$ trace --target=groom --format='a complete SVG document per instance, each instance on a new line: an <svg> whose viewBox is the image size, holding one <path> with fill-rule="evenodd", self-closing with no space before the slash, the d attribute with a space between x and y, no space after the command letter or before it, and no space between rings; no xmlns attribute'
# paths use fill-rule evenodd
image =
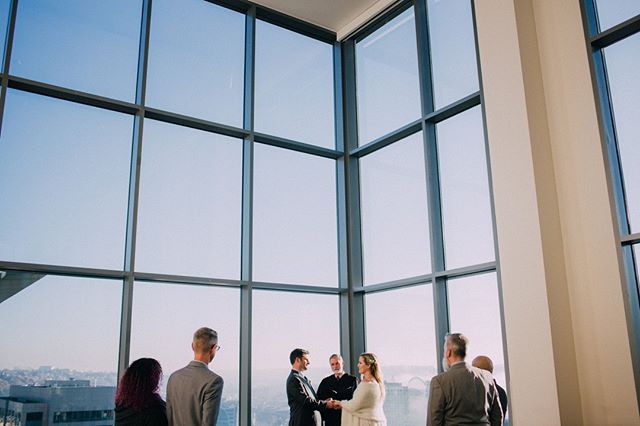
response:
<svg viewBox="0 0 640 426"><path fill-rule="evenodd" d="M290 360L292 368L287 380L286 385L288 404L290 408L290 413L289 426L315 426L321 424L321 418L318 412L336 408L336 402L330 399L325 401L318 401L317 396L310 382L302 373L307 370L309 363L309 352L303 349L297 348L290 353Z"/></svg>

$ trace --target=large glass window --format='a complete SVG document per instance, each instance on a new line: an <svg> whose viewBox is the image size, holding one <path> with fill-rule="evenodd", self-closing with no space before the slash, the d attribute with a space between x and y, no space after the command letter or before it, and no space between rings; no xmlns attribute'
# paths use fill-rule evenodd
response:
<svg viewBox="0 0 640 426"><path fill-rule="evenodd" d="M435 110L443 107L477 91L479 86L478 81L473 22L470 1L452 1L428 0L428 15L429 35Z"/></svg>
<svg viewBox="0 0 640 426"><path fill-rule="evenodd" d="M374 353L378 356L385 382L386 394L384 409L389 425L423 425L426 421L427 406L430 378L437 374L436 345L432 292L431 284L371 294L366 295L366 350Z"/></svg>
<svg viewBox="0 0 640 426"><path fill-rule="evenodd" d="M153 2L146 101L149 106L217 122L241 127L243 118L244 50L244 15L202 0L157 0Z"/></svg>
<svg viewBox="0 0 640 426"><path fill-rule="evenodd" d="M263 21L257 21L256 29L255 72L255 131L329 148L335 147L334 128L333 59L332 45L309 38Z"/></svg>
<svg viewBox="0 0 640 426"><path fill-rule="evenodd" d="M112 419L117 365L143 357L157 358L164 368L163 397L169 375L192 360L191 341L194 330L206 325L219 331L221 349L210 367L226 379L219 424L285 425L289 419L285 383L290 370L289 354L296 346L310 350L312 363L307 373L316 387L330 372L328 356L338 351L356 360L349 347L378 353L388 389L385 409L390 425L424 425L430 379L439 369L436 317L444 323L447 316L476 342L478 310L464 310L467 294L491 295L491 328L498 317L494 261L489 195L470 3L428 0L415 6L408 1L336 45L335 34L254 5L237 2L188 0L0 1L0 28L6 28L11 3L17 7L9 76L4 79L0 144L0 324L8 356L0 358L0 395L11 384L75 378L106 386L105 408L81 406L55 414L69 418L98 414ZM23 337L37 334L46 351L30 348ZM87 344L101 349L97 356L80 359ZM466 278L450 279L451 269L465 267ZM484 345L481 349L497 359L501 347ZM136 88L145 88L144 104L136 104ZM251 337L250 348L240 348L240 334ZM606 54L616 75L615 52ZM334 152L337 140L351 152ZM245 71L245 56L255 60ZM430 114L432 104L444 114ZM15 272L16 267L41 273ZM335 91L336 77L343 90Z"/></svg>
<svg viewBox="0 0 640 426"><path fill-rule="evenodd" d="M467 355L467 361L471 362L477 355L485 355L492 359L494 366L494 375L501 386L505 387L505 368L503 356L502 333L499 299L497 285L497 275L492 273L447 280L447 290L449 305L450 327L451 332L461 332L470 339Z"/></svg>
<svg viewBox="0 0 640 426"><path fill-rule="evenodd" d="M637 137L640 133L640 122L638 118L640 114L640 82L637 77L637 71L640 67L640 34L637 34L604 49L612 108L614 113L614 119L624 187L627 215L630 227L630 233L640 233L640 166L640 144Z"/></svg>
<svg viewBox="0 0 640 426"><path fill-rule="evenodd" d="M441 191L442 215L446 267L450 269L477 264L494 260L493 232L483 127L480 107L475 107L437 125L438 155Z"/></svg>
<svg viewBox="0 0 640 426"><path fill-rule="evenodd" d="M72 0L19 0L11 64L11 74L26 78L121 100L133 101L135 96L142 4L142 0L120 0L98 1Z"/></svg>
<svg viewBox="0 0 640 426"><path fill-rule="evenodd" d="M253 278L257 281L266 281L327 286L337 286L337 253L335 161L261 144L255 144L254 197L254 220Z"/></svg>
<svg viewBox="0 0 640 426"><path fill-rule="evenodd" d="M4 55L6 40L7 33L6 29L8 25L8 21L11 3L11 2L6 0L0 3L0 48L3 52L2 61L4 59ZM1 62L3 65L3 61Z"/></svg>
<svg viewBox="0 0 640 426"><path fill-rule="evenodd" d="M595 0L600 28L602 32L640 13L640 3L636 0Z"/></svg>
<svg viewBox="0 0 640 426"><path fill-rule="evenodd" d="M640 323L637 319L640 315L640 275L638 275L638 262L640 235L640 148L638 136L640 129L638 118L640 114L640 86L638 82L636 69L640 66L640 35L637 20L640 9L640 3L635 0L608 1L604 0L584 0L584 9L586 13L588 29L588 40L592 48L592 64L600 102L601 123L604 139L603 143L609 158L610 183L616 204L617 221L620 226L619 235L625 266L627 306L631 317L629 336L635 349L633 363L638 366L640 359L637 355L637 350L640 346ZM603 37L603 32L614 26L619 27ZM620 26L624 22L632 22Z"/></svg>
<svg viewBox="0 0 640 426"><path fill-rule="evenodd" d="M431 271L428 219L423 145L421 133L417 133L399 142L368 155L360 160L361 199L363 262L364 284L372 284L426 274Z"/></svg>
<svg viewBox="0 0 640 426"><path fill-rule="evenodd" d="M635 264L636 280L637 283L640 283L640 244L637 244L633 246L633 252L635 260ZM638 291L638 295L640 296L640 285L637 284L636 290Z"/></svg>
<svg viewBox="0 0 640 426"><path fill-rule="evenodd" d="M421 114L416 41L416 32L413 8L410 8L361 41L356 44L356 64L358 119L358 137L360 146L395 129L418 119Z"/></svg>
<svg viewBox="0 0 640 426"><path fill-rule="evenodd" d="M7 95L0 147L0 258L6 261L29 262L114 269L122 269L123 263L133 120L131 116L13 90L9 90Z"/></svg>
<svg viewBox="0 0 640 426"><path fill-rule="evenodd" d="M329 356L340 351L338 312L338 297L334 295L324 295L270 291L254 291L253 295L252 392L252 421L255 426L279 425L286 424L289 418L289 409L287 404L286 381L291 368L289 357L291 351L296 348L309 350L310 362L309 369L304 373L311 381L315 390L323 378L331 374L329 366Z"/></svg>
<svg viewBox="0 0 640 426"><path fill-rule="evenodd" d="M239 378L239 351L240 293L238 289L188 285L135 282L134 287L132 318L130 361L143 357L157 358L163 369L164 379L161 387L163 398L166 394L166 383L173 372L187 365L194 358L191 345L194 331L204 326L217 330L220 348L209 368L224 378L223 396L218 424L233 425L238 424Z"/></svg>
<svg viewBox="0 0 640 426"><path fill-rule="evenodd" d="M240 279L240 240L242 164L242 141L228 137L151 120L146 120L144 128L136 265L136 270L149 272Z"/></svg>
<svg viewBox="0 0 640 426"><path fill-rule="evenodd" d="M0 360L0 396L8 396L10 385L45 385L47 381L88 380L86 394L102 393L94 386L109 386L107 408L111 408L115 391L119 341L122 283L118 281L2 271L0 275L0 329L2 345L2 356Z"/></svg>

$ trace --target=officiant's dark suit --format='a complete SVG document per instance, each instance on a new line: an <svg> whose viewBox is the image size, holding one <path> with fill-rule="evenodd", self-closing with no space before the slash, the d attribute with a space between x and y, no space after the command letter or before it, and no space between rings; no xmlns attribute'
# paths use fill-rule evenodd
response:
<svg viewBox="0 0 640 426"><path fill-rule="evenodd" d="M307 378L299 371L295 368L305 370L308 363L308 352L300 349L296 349L290 354L292 369L287 379L286 386L287 395L290 412L289 426L315 426L314 411L324 412L327 403L318 400L316 393Z"/></svg>
<svg viewBox="0 0 640 426"><path fill-rule="evenodd" d="M342 357L338 354L332 354L329 360L331 368L334 374L324 378L318 387L317 395L319 399L323 400L332 399L340 401L345 400L352 400L354 392L358 384L357 378L349 374L344 372L344 365ZM326 410L323 414L323 419L325 426L341 426L341 410Z"/></svg>

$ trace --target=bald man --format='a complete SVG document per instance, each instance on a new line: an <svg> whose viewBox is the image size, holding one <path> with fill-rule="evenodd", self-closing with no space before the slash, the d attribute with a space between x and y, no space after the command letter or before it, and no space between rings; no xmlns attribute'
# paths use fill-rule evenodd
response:
<svg viewBox="0 0 640 426"><path fill-rule="evenodd" d="M472 366L476 367L489 372L493 375L493 369L494 369L492 360L488 356L480 355L473 359ZM508 406L508 400L506 392L502 387L498 385L494 377L494 383L497 389L500 402L503 414L503 418L506 418L506 414Z"/></svg>

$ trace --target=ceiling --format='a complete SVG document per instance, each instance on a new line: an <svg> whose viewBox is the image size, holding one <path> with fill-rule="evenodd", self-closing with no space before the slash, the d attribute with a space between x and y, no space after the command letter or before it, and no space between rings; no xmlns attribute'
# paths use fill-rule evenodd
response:
<svg viewBox="0 0 640 426"><path fill-rule="evenodd" d="M393 4L397 0L253 0L254 3L258 4L330 30L336 33L339 40L343 38L363 24Z"/></svg>

